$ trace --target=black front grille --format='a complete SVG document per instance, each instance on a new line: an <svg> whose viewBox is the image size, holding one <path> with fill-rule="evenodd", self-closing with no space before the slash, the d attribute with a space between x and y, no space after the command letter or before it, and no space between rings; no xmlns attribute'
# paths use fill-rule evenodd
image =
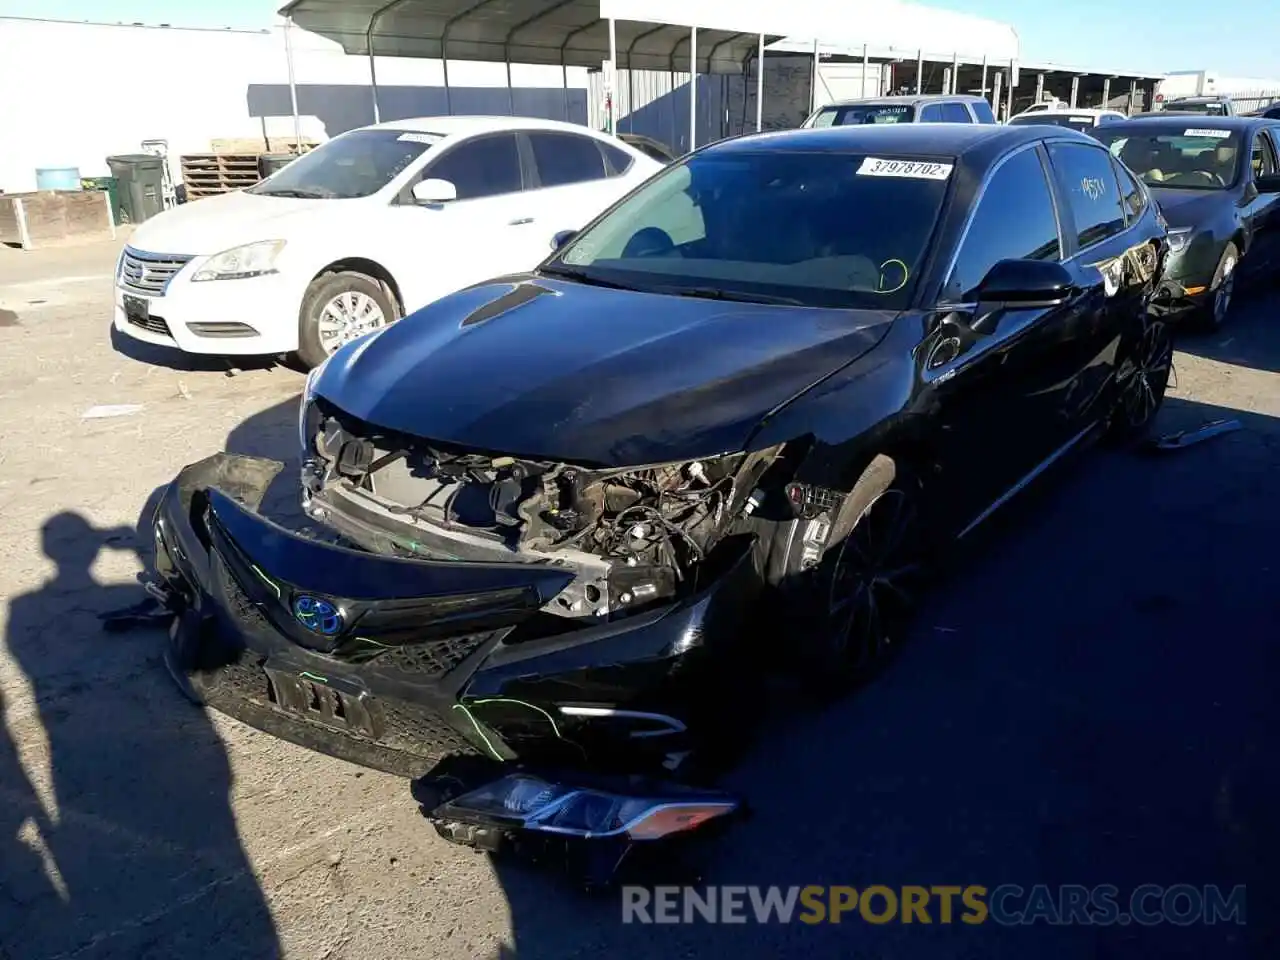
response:
<svg viewBox="0 0 1280 960"><path fill-rule="evenodd" d="M372 662L379 667L390 667L404 673L434 679L442 677L457 667L474 652L504 631L498 631L452 637L441 640L395 647L378 657Z"/></svg>
<svg viewBox="0 0 1280 960"><path fill-rule="evenodd" d="M134 316L127 317L127 322L131 325L155 334L171 337L171 331L164 319L153 314L145 318Z"/></svg>

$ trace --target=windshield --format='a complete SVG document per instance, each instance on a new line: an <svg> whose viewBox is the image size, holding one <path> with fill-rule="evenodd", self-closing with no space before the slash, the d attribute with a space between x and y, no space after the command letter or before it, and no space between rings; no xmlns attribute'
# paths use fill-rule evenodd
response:
<svg viewBox="0 0 1280 960"><path fill-rule="evenodd" d="M1224 104L1220 102L1188 102L1175 100L1165 105L1165 109L1178 112L1191 113L1213 116L1226 116L1227 112Z"/></svg>
<svg viewBox="0 0 1280 960"><path fill-rule="evenodd" d="M1082 132L1087 132L1092 130L1095 124L1093 117L1081 115L1053 114L1047 114L1042 112L1016 117L1008 121L1009 125L1052 125L1071 129Z"/></svg>
<svg viewBox="0 0 1280 960"><path fill-rule="evenodd" d="M1095 129L1095 136L1134 173L1151 186L1176 189L1221 190L1232 186L1237 179L1240 142L1239 134L1228 130L1190 127L1185 129L1136 132L1131 128L1107 132L1108 128L1103 126ZM1149 121L1137 121L1145 126Z"/></svg>
<svg viewBox="0 0 1280 960"><path fill-rule="evenodd" d="M913 121L913 111L911 105L891 104L863 104L861 105L833 106L823 110L814 117L811 127L824 127L848 125L894 123L909 123Z"/></svg>
<svg viewBox="0 0 1280 960"><path fill-rule="evenodd" d="M301 156L248 191L260 195L326 199L347 199L369 196L383 188L442 137L438 134L382 129L364 129L343 134Z"/></svg>
<svg viewBox="0 0 1280 960"><path fill-rule="evenodd" d="M546 271L587 282L682 295L814 306L901 309L909 303L945 194L952 167L950 159L911 160L859 154L731 151L695 154L652 179L578 237L545 267Z"/></svg>

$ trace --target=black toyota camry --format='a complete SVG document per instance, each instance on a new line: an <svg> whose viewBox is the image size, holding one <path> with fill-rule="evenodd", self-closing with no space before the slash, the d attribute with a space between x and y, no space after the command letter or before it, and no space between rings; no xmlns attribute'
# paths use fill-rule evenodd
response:
<svg viewBox="0 0 1280 960"><path fill-rule="evenodd" d="M308 378L301 409L302 495L307 514L333 536L300 537L255 512L279 463L223 454L184 469L161 502L155 529L160 584L177 616L166 662L190 696L283 737L354 761L420 779L431 819L446 837L487 847L517 833L646 841L688 831L735 809L736 800L692 785L699 747L740 729L760 673L789 667L828 691L867 676L896 644L922 569L1066 453L1097 437L1128 438L1146 428L1163 398L1172 356L1167 328L1146 311L1166 255L1166 238L1148 195L1093 138L1063 128L902 124L795 131L723 141L679 160L563 243L539 268L458 292L342 349Z"/></svg>
<svg viewBox="0 0 1280 960"><path fill-rule="evenodd" d="M1170 260L1162 288L1154 308L1165 316L1188 316L1211 328L1219 328L1228 318L1238 279L1255 282L1275 276L1280 269L1280 121L1239 117L1210 117L1159 113L1095 128L1092 134L1111 149L1152 192L1168 225Z"/></svg>

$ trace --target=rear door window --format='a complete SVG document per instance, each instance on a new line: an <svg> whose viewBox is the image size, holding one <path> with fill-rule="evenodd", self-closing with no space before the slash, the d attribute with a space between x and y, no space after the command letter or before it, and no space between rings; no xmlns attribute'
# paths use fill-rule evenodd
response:
<svg viewBox="0 0 1280 960"><path fill-rule="evenodd" d="M603 154L593 138L567 133L539 132L529 132L527 136L532 150L541 187L552 187L601 179L607 176Z"/></svg>
<svg viewBox="0 0 1280 960"><path fill-rule="evenodd" d="M1048 148L1056 180L1074 221L1078 249L1084 249L1122 232L1126 226L1117 178L1108 153L1104 148L1072 143L1051 143Z"/></svg>
<svg viewBox="0 0 1280 960"><path fill-rule="evenodd" d="M946 103L941 105L942 118L945 122L954 123L971 123L972 119L967 108L961 103Z"/></svg>
<svg viewBox="0 0 1280 960"><path fill-rule="evenodd" d="M994 173L982 193L966 232L954 266L943 290L943 300L955 303L971 302L982 279L997 262L1007 259L1059 260L1061 256L1058 225L1052 197L1039 152L1034 149L1025 149L1008 158Z"/></svg>
<svg viewBox="0 0 1280 960"><path fill-rule="evenodd" d="M979 123L995 123L995 118L989 103L984 99L970 104Z"/></svg>
<svg viewBox="0 0 1280 960"><path fill-rule="evenodd" d="M945 122L945 117L943 113L943 105L939 104L928 104L920 108L918 122L924 123L937 122Z"/></svg>

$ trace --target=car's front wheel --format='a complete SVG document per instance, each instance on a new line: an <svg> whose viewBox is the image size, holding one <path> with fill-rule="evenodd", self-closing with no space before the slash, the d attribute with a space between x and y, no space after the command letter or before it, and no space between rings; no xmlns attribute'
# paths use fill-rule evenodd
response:
<svg viewBox="0 0 1280 960"><path fill-rule="evenodd" d="M1115 402L1107 432L1108 439L1120 443L1139 439L1147 432L1163 402L1172 370L1173 356L1172 334L1168 324L1158 319L1148 317L1142 330L1124 356L1117 371Z"/></svg>
<svg viewBox="0 0 1280 960"><path fill-rule="evenodd" d="M322 274L312 281L305 293L300 313L298 358L307 369L316 367L341 346L360 336L393 322L399 316L396 304L381 283L367 275L351 271Z"/></svg>
<svg viewBox="0 0 1280 960"><path fill-rule="evenodd" d="M1217 266L1210 288L1210 298L1205 310L1204 323L1209 330L1219 330L1225 325L1230 315L1236 284L1236 268L1239 262L1239 252L1234 243L1228 243Z"/></svg>
<svg viewBox="0 0 1280 960"><path fill-rule="evenodd" d="M921 482L906 466L879 456L847 496L841 512L853 521L851 529L828 549L817 570L812 597L810 650L809 677L813 686L824 692L841 693L875 676L899 648L923 583L929 540Z"/></svg>

